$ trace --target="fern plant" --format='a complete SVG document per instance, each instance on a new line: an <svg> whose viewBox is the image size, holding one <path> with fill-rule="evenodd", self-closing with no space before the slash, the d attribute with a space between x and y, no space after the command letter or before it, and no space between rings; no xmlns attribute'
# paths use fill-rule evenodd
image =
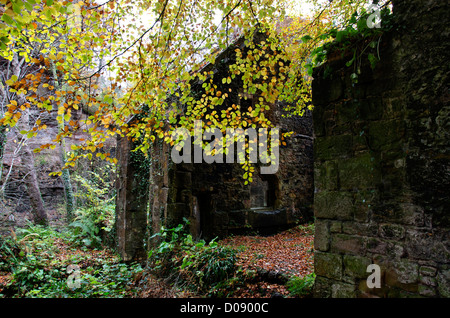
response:
<svg viewBox="0 0 450 318"><path fill-rule="evenodd" d="M102 242L102 238L106 236L113 230L115 218L115 211L114 196L110 190L110 183L101 172L88 171L86 178L76 174L73 179L79 185L81 190L77 192L77 196L81 205L75 212L74 221L68 226L73 229L74 235L74 240L82 243L88 247L99 247Z"/></svg>
<svg viewBox="0 0 450 318"><path fill-rule="evenodd" d="M316 276L314 272L303 277L301 277L293 276L286 284L287 287L292 296L303 297L311 296L311 295L315 281Z"/></svg>
<svg viewBox="0 0 450 318"><path fill-rule="evenodd" d="M74 242L82 242L85 246L90 247L99 247L101 243L101 239L99 235L98 237L99 232L99 228L92 220L86 219L81 219L73 222L68 226L73 229L73 233L72 240Z"/></svg>
<svg viewBox="0 0 450 318"><path fill-rule="evenodd" d="M224 246L220 246L214 239L208 243L204 240L195 241L192 236L187 230L188 220L184 219L185 223L170 229L163 228L160 232L154 235L154 237L160 237L162 240L156 248L150 250L149 255L150 266L160 274L173 274L173 269L178 273L178 277L190 287L195 289L202 290L212 287L228 279L234 274L236 267L236 251L230 248Z"/></svg>

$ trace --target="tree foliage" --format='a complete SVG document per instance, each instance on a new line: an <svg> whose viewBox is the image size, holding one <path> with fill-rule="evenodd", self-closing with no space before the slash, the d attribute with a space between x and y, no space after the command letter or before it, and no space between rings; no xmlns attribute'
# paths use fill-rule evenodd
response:
<svg viewBox="0 0 450 318"><path fill-rule="evenodd" d="M0 25L0 54L5 61L17 58L24 64L23 71L4 80L4 88L14 94L8 104L0 124L15 126L23 111L31 107L47 112L57 110L61 131L51 144L42 145L40 149L51 148L77 131L87 133L91 136L73 149L66 161L66 166L73 166L76 159L82 156L90 158L95 155L112 162L117 160L99 151L108 138L118 135L140 140L140 148L145 154L156 137L173 144L171 134L174 129L181 126L193 130L195 120L201 119L205 126L220 128L273 127L269 117L270 105L279 100L287 102L287 110L292 114L302 114L307 107L311 108L311 53L319 63L327 53L321 45L330 39L329 29L343 27L355 11L360 9L368 2L361 0L309 1L315 6L311 16L301 16L285 10L296 4L289 0L194 0L135 1L113 0L96 3L92 1L16 0L1 0L3 12ZM209 63L215 63L217 56L239 38L245 39L247 50L235 49L236 57L223 78L213 78L221 75L203 67ZM245 109L234 103L228 103L231 88L227 86L238 77L242 82L243 94L255 94L259 97L256 105ZM20 131L30 138L46 126L38 121L31 131ZM82 107L89 115L75 121L73 114ZM265 40L254 41L255 33L265 33ZM201 83L202 93L193 91L194 83ZM18 95L25 97L26 102L19 102ZM133 120L138 113L141 120Z"/></svg>

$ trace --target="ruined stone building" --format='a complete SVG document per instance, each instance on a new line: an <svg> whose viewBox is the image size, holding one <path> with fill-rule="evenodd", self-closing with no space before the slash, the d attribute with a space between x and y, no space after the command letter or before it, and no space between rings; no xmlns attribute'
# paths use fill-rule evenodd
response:
<svg viewBox="0 0 450 318"><path fill-rule="evenodd" d="M119 170L117 205L119 248L125 259L131 259L142 253L142 243L147 225L152 233L159 232L161 226L171 227L184 223L183 218L189 219L191 233L197 238L211 239L231 234L255 232L267 234L312 220L313 180L313 143L312 116L309 111L303 116L284 116L283 103L277 102L271 106L269 117L272 123L283 132L293 132L286 145L279 148L279 166L276 174L261 174L257 165L253 181L245 186L243 176L244 171L239 163L174 163L171 158L171 147L162 142L155 142L150 154L149 173L134 165L128 151L134 146L127 140L121 139L118 144ZM228 66L233 60L236 47L244 48L243 37L218 55L215 64L207 64L201 69L221 74L228 71ZM237 77L230 85L232 92L228 102L248 107L257 101L257 96L248 95L242 98L242 85ZM142 191L133 191L139 187L136 174L149 176L149 188L148 195L142 195ZM218 82L223 76L215 76Z"/></svg>
<svg viewBox="0 0 450 318"><path fill-rule="evenodd" d="M125 259L133 259L140 253L147 223L146 207L149 206L151 225L156 232L161 224L179 224L184 217L191 221L191 230L195 235L208 237L242 231L247 228L264 229L287 226L302 217L308 216L314 195L315 244L314 263L316 276L314 291L316 297L450 297L450 203L449 86L449 6L446 1L393 0L393 27L379 38L372 52L369 45L353 67L346 65L355 53L338 51L329 54L327 63L315 69L313 76L313 134L310 118L283 118L277 105L273 105L273 118L276 125L295 132L288 145L280 149L280 169L275 175L260 176L252 186L244 186L237 166L229 164L172 164L167 146L158 143L153 150L150 178L150 196L140 197L133 190L139 185L135 174L140 173L127 154L132 145L126 140L119 140L119 158L121 172L118 187L118 231L120 252ZM370 265L379 265L379 287L368 284ZM373 66L366 57L369 52L381 60ZM355 66L358 68L358 82L354 81ZM209 67L220 69L220 63ZM314 164L314 176L310 173Z"/></svg>
<svg viewBox="0 0 450 318"><path fill-rule="evenodd" d="M296 134L280 151L280 161L277 174L261 174L257 166L252 184L244 185L243 171L240 163L190 163L172 164L168 149L165 145L157 146L152 153L150 202L151 218L153 228L156 232L161 225L175 225L183 222L183 217L190 220L192 234L196 237L211 239L217 236L222 237L226 235L256 231L260 233L270 233L312 219L313 182L312 177L312 158L311 117L280 120L280 125L285 129L294 129Z"/></svg>

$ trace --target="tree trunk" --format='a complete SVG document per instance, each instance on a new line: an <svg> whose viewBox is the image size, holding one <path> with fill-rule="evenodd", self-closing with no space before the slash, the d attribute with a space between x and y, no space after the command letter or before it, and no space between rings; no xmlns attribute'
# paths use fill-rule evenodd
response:
<svg viewBox="0 0 450 318"><path fill-rule="evenodd" d="M71 183L70 172L68 169L63 169L61 177L62 179L64 189L66 206L66 214L68 222L72 221L75 207L75 199ZM64 166L67 162L66 147L65 138L61 136L60 146L61 144L61 156L62 166ZM57 74L55 65L53 63L52 68L55 86L62 90L66 87L60 85ZM62 116L61 120L58 124L59 132L64 132L64 116ZM65 99L61 100L61 105L65 104Z"/></svg>
<svg viewBox="0 0 450 318"><path fill-rule="evenodd" d="M22 157L21 155L22 168L25 174L25 178L24 179L27 189L30 200L34 222L35 224L44 225L44 226L48 225L48 219L43 203L39 187L35 166L34 155L26 141L22 147Z"/></svg>
<svg viewBox="0 0 450 318"><path fill-rule="evenodd" d="M44 225L44 226L48 225L48 218L44 206L40 191L36 172L34 156L26 140L23 143L21 151L22 152L21 157L22 168L25 175L24 180L30 200L34 222L35 224ZM18 131L24 130L29 131L29 109L26 110L22 111L22 115L17 125L16 134L17 141L18 140L22 139ZM18 55L15 54L12 61L13 74L15 74L19 79L21 75L21 68L24 62L24 59L19 60ZM17 100L20 105L24 104L26 100L24 95L17 95Z"/></svg>
<svg viewBox="0 0 450 318"><path fill-rule="evenodd" d="M67 221L70 222L72 221L75 207L75 198L74 196L70 178L70 173L68 169L64 169L61 176L63 183L64 191L65 195L66 209L66 213ZM61 157L62 165L64 165L67 161L67 157L65 151L65 143L64 138L62 138L61 147Z"/></svg>

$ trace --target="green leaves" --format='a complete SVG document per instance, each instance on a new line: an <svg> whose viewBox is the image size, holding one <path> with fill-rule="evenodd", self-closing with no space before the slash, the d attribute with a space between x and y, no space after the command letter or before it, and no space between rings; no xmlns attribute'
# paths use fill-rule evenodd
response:
<svg viewBox="0 0 450 318"><path fill-rule="evenodd" d="M367 19L366 17L362 17L358 20L357 25L357 30L362 33L364 32L364 30L368 29L367 23Z"/></svg>
<svg viewBox="0 0 450 318"><path fill-rule="evenodd" d="M0 270L11 274L12 279L8 286L9 292L13 292L13 297L40 298L65 298L124 297L131 296L134 291L131 287L136 274L142 272L142 267L138 264L128 264L120 263L118 258L107 250L95 251L84 248L78 248L71 243L72 234L61 227L58 232L49 227L30 225L26 228L18 229L16 237L9 237L4 240L0 238ZM69 277L79 280L79 286L70 287L68 283Z"/></svg>
<svg viewBox="0 0 450 318"><path fill-rule="evenodd" d="M32 11L33 9L34 0L33 2L29 1L25 1L24 4L25 8L29 11Z"/></svg>
<svg viewBox="0 0 450 318"><path fill-rule="evenodd" d="M342 31L338 31L336 34L336 38L334 39L338 42L340 42L344 39L343 38L349 33L345 31L340 30Z"/></svg>
<svg viewBox="0 0 450 318"><path fill-rule="evenodd" d="M195 241L190 233L189 235L187 229L189 222L186 218L185 223L169 229L163 227L160 232L151 237L160 237L163 241L155 248L149 251L149 261L153 269L159 272L175 271L179 273L179 278L191 287L198 289L207 289L219 283L232 276L236 267L236 252L230 248L219 245L214 239L208 243L203 240Z"/></svg>
<svg viewBox="0 0 450 318"><path fill-rule="evenodd" d="M305 67L308 75L311 76L312 76L313 72L313 65L312 63L308 63L304 65L306 66Z"/></svg>
<svg viewBox="0 0 450 318"><path fill-rule="evenodd" d="M349 67L353 64L356 58L356 51L355 49L352 59L346 62L346 66Z"/></svg>
<svg viewBox="0 0 450 318"><path fill-rule="evenodd" d="M4 13L1 18L1 20L5 22L10 25L13 25L14 23L14 22L13 18L9 15L5 13Z"/></svg>
<svg viewBox="0 0 450 318"><path fill-rule="evenodd" d="M368 55L368 59L370 63L372 69L374 69L376 65L379 60L380 59L373 54L374 53L369 53Z"/></svg>
<svg viewBox="0 0 450 318"><path fill-rule="evenodd" d="M334 42L328 42L312 50L310 58L314 62L305 65L308 74L312 75L312 68L323 63L330 52L342 52L342 55L352 53L351 58L346 63L346 67L353 67L355 71L351 77L353 83L357 83L358 79L359 71L363 58L367 58L372 68L374 68L379 60L378 53L374 52L383 33L383 29L369 28L367 24L367 18L369 14L364 7L357 6L349 19L343 23L343 27L339 29L334 26L326 32L318 36L317 39L325 40L327 36L334 38ZM388 20L390 13L385 10L383 13L383 18Z"/></svg>
<svg viewBox="0 0 450 318"><path fill-rule="evenodd" d="M316 276L314 272L310 274L306 275L303 277L292 276L288 282L286 284L290 293L295 296L304 296L312 294L312 291L314 284Z"/></svg>
<svg viewBox="0 0 450 318"><path fill-rule="evenodd" d="M301 36L301 40L304 44L305 43L313 39L310 35L306 35L302 37Z"/></svg>
<svg viewBox="0 0 450 318"><path fill-rule="evenodd" d="M16 75L12 75L10 79L6 81L5 81L7 85L11 86L18 80L18 76Z"/></svg>
<svg viewBox="0 0 450 318"><path fill-rule="evenodd" d="M227 78L222 78L222 84L231 84L231 77L225 77Z"/></svg>

